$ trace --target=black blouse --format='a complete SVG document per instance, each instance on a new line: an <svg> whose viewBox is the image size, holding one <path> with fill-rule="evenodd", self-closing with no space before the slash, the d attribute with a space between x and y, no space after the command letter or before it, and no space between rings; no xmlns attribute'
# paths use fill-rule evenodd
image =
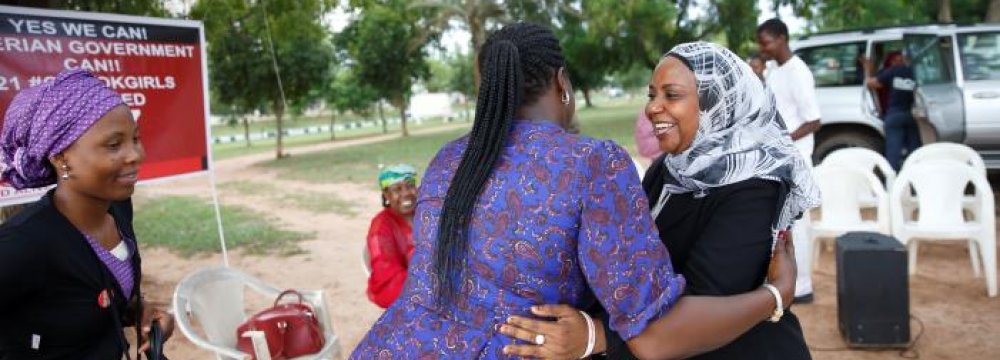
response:
<svg viewBox="0 0 1000 360"><path fill-rule="evenodd" d="M128 346L122 332L123 327L133 325L141 312L140 303L141 265L137 250L131 258L135 283L131 294L123 294L112 274L96 255L81 233L54 207L51 191L43 197L0 226L0 360L120 359ZM113 202L109 210L121 233L134 239L131 201ZM109 306L101 306L98 297L101 292L110 289L111 299Z"/></svg>
<svg viewBox="0 0 1000 360"><path fill-rule="evenodd" d="M686 294L720 296L740 294L759 288L765 279L770 258L772 239L771 229L787 191L785 186L779 182L757 179L753 179L712 189L704 197L698 198L691 193L670 195L663 209L655 220L661 237L669 251L673 265L687 280ZM711 352L700 355L694 359L757 359L794 360L811 358L797 317L789 310L778 323L762 322L729 344ZM652 208L659 200L664 182L671 178L661 159L655 160L642 181ZM634 358L620 337L605 325L608 344L607 358L612 359L630 359Z"/></svg>

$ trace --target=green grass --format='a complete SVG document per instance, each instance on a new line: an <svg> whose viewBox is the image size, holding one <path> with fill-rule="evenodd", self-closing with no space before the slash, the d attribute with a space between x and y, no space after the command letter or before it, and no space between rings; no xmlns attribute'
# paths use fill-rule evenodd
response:
<svg viewBox="0 0 1000 360"><path fill-rule="evenodd" d="M290 203L298 208L316 213L331 213L341 215L352 219L358 215L355 205L332 194L309 192L300 190L293 193L287 193L280 197L280 200L285 203Z"/></svg>
<svg viewBox="0 0 1000 360"><path fill-rule="evenodd" d="M252 141L252 147L247 147L245 142L239 142L223 144L212 144L213 159L223 159L247 155L271 152L275 152L276 139L271 139ZM283 137L284 148L291 148L331 142L329 133L301 135L292 137ZM383 135L381 126L367 128L358 128L342 130L337 132L335 141L348 140ZM419 129L436 127L444 124L465 123L461 121L449 123L444 123L439 120L429 120L419 124L409 124L408 128L411 131ZM399 124L389 124L387 128L390 133L398 133L401 129Z"/></svg>
<svg viewBox="0 0 1000 360"><path fill-rule="evenodd" d="M263 197L273 202L283 205L287 205L315 213L332 213L351 218L358 216L355 205L333 194L297 189L292 192L287 192L269 183L254 181L234 181L221 184L220 189L233 191L245 195Z"/></svg>
<svg viewBox="0 0 1000 360"><path fill-rule="evenodd" d="M141 241L145 244L164 247L179 252L183 257L201 253L212 253L220 251L214 209L210 203L194 197L174 196L163 196L137 202L136 217L134 221L135 230ZM240 248L252 254L276 254L286 256L301 253L301 249L296 245L297 241L309 238L312 234L279 229L273 225L273 220L267 216L239 206L223 205L221 209L227 245L230 250Z"/></svg>
<svg viewBox="0 0 1000 360"><path fill-rule="evenodd" d="M364 184L374 183L378 170L378 164L409 163L420 169L424 169L442 145L468 132L464 129L433 134L414 136L371 144L348 147L326 151L300 155L278 161L270 161L261 166L281 171L281 177L310 182L323 183L350 182ZM578 110L582 133L597 138L611 139L626 147L630 152L635 153L633 134L635 117L641 107L639 100L608 102L598 103L598 107Z"/></svg>

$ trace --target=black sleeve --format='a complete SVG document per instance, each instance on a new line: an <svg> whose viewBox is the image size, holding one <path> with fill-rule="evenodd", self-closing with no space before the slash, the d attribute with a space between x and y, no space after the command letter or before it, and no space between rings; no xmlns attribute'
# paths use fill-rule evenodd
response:
<svg viewBox="0 0 1000 360"><path fill-rule="evenodd" d="M8 311L16 311L16 303L30 298L31 294L41 290L45 273L43 253L36 239L26 239L22 233L10 228L0 229L0 288L4 294L0 298L0 319L7 317L1 315Z"/></svg>
<svg viewBox="0 0 1000 360"><path fill-rule="evenodd" d="M772 225L777 213L777 205L779 201L780 186L777 182L758 180L752 180L733 189L728 189L724 196L718 199L706 217L703 230L692 247L685 268L681 271L688 280L686 292L690 294L705 295L733 295L750 291L760 286L765 277L770 258L772 242Z"/></svg>

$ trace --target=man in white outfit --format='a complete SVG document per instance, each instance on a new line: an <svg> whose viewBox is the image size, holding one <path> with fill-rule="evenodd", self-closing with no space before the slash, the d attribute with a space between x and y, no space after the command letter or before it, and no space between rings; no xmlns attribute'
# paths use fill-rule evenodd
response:
<svg viewBox="0 0 1000 360"><path fill-rule="evenodd" d="M814 145L813 133L820 129L820 114L816 99L813 76L807 65L790 50L788 43L789 39L788 28L781 20L775 18L762 23L757 29L756 35L760 53L769 62L765 77L766 86L774 94L778 111L785 123L795 144L807 162L812 166L812 156ZM811 277L812 264L812 242L807 234L809 218L807 214L794 224L792 230L792 237L795 248L798 272L795 297L796 303L810 303L813 299L813 293Z"/></svg>

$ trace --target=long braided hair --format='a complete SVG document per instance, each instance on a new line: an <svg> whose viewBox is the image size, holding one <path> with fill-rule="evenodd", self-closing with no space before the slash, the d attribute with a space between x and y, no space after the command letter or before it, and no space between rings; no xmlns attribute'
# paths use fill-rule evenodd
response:
<svg viewBox="0 0 1000 360"><path fill-rule="evenodd" d="M479 196L490 175L504 146L516 112L520 106L533 104L549 87L558 69L565 66L562 50L557 39L552 31L540 25L531 23L517 23L509 25L490 35L479 54L481 82L473 127L469 136L469 141L444 200L437 241L433 256L434 266L438 282L438 301L443 302L453 299L464 276L463 270L466 264L468 225Z"/></svg>

